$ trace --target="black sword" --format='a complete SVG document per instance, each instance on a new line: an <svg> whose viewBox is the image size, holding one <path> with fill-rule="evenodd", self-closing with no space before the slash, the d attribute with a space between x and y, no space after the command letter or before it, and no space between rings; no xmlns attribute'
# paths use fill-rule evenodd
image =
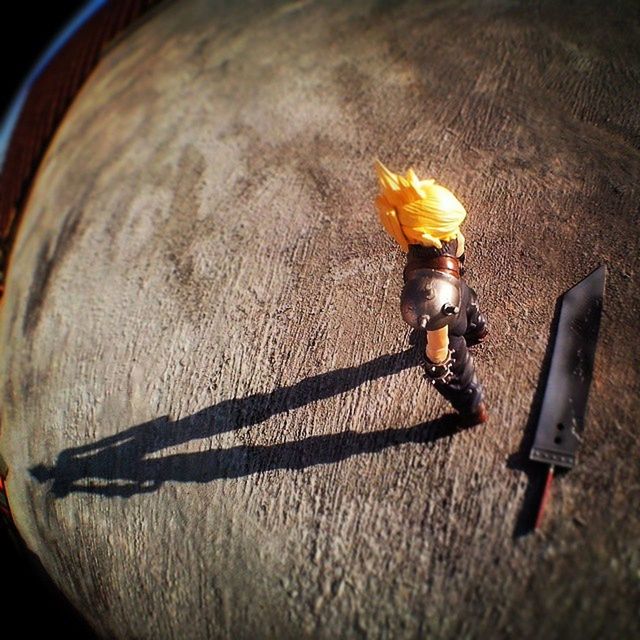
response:
<svg viewBox="0 0 640 640"><path fill-rule="evenodd" d="M549 465L543 494L535 524L536 530L540 526L544 509L549 499L551 483L556 466L570 468L574 466L584 424L584 419L592 376L604 295L606 267L602 265L563 295L560 314L549 374L536 430L535 440L530 453L530 459Z"/></svg>

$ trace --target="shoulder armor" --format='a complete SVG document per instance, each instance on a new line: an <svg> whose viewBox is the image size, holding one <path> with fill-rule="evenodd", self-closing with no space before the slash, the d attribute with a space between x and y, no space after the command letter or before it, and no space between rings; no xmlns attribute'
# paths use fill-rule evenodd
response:
<svg viewBox="0 0 640 640"><path fill-rule="evenodd" d="M460 311L461 292L459 280L452 275L431 269L420 269L412 272L410 277L404 285L401 296L401 308L402 316L406 323L415 329L436 330L448 325L457 317Z"/></svg>

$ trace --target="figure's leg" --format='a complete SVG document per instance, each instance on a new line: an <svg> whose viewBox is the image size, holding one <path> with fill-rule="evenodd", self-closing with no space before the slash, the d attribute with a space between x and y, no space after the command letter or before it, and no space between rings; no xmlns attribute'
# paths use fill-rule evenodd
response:
<svg viewBox="0 0 640 640"><path fill-rule="evenodd" d="M469 294L467 306L467 328L464 337L468 343L477 343L482 341L486 336L488 331L486 319L480 312L476 293L472 288L466 285Z"/></svg>
<svg viewBox="0 0 640 640"><path fill-rule="evenodd" d="M450 336L448 361L436 365L427 360L425 367L426 376L440 393L450 402L454 409L478 423L486 421L488 416L484 404L484 396L482 388L477 379L473 360L467 349L465 338L460 336Z"/></svg>

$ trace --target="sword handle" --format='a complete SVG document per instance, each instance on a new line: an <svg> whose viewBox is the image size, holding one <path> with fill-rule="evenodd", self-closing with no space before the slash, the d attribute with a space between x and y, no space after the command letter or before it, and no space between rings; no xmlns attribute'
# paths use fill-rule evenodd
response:
<svg viewBox="0 0 640 640"><path fill-rule="evenodd" d="M542 524L543 514L551 496L551 486L554 475L554 465L549 465L546 477L545 483L534 526L534 530L538 530Z"/></svg>

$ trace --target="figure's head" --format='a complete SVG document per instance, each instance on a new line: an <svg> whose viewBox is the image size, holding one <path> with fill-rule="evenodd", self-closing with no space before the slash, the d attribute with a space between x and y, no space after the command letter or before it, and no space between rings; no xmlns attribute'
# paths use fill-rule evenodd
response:
<svg viewBox="0 0 640 640"><path fill-rule="evenodd" d="M456 238L460 232L459 228L466 216L466 209L448 189L435 183L433 179L419 180L412 168L404 177L387 169L380 161L376 161L376 170L379 180L381 191L375 202L382 223L386 230L400 245L406 253L409 244L418 244L440 248L442 243Z"/></svg>

